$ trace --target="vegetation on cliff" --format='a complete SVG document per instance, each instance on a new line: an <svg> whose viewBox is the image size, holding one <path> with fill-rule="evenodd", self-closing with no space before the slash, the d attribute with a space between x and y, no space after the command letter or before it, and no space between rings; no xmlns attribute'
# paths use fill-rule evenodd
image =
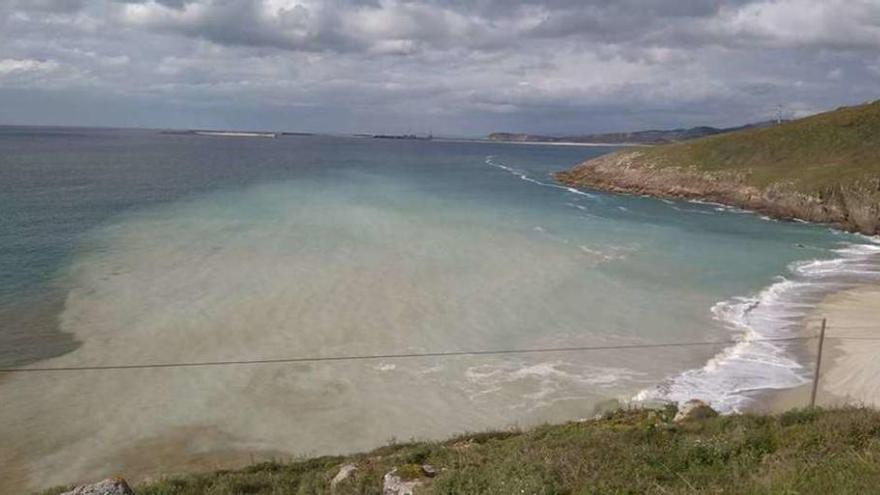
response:
<svg viewBox="0 0 880 495"><path fill-rule="evenodd" d="M656 147L622 151L586 162L569 171L556 174L559 180L570 185L661 196L708 199L756 210L781 218L795 218L836 224L844 228L869 234L880 234L880 100L872 103L837 110L769 127L741 131Z"/></svg>
<svg viewBox="0 0 880 495"><path fill-rule="evenodd" d="M240 470L188 475L136 485L135 493L155 495L266 493L330 493L331 480L338 478L332 493L382 494L383 476L393 469L404 479L425 477L425 464L432 465L433 477L425 478L416 493L554 494L559 493L776 493L781 494L874 493L880 485L880 412L856 408L821 411L817 409L798 410L775 416L735 415L706 418L678 424L672 421L674 406L662 411L620 410L595 420L540 427L524 432L505 432L468 435L442 442L418 442L384 447L368 454L260 464Z"/></svg>

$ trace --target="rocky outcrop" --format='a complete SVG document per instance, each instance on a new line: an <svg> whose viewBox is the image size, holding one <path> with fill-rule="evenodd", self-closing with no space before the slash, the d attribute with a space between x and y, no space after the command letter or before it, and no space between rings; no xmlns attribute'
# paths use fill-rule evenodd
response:
<svg viewBox="0 0 880 495"><path fill-rule="evenodd" d="M431 478L435 477L440 474L440 469L428 464L422 464L421 467L422 474L427 477Z"/></svg>
<svg viewBox="0 0 880 495"><path fill-rule="evenodd" d="M673 420L676 423L682 423L710 418L718 416L718 413L706 403L698 399L691 399L685 403L680 407Z"/></svg>
<svg viewBox="0 0 880 495"><path fill-rule="evenodd" d="M62 495L134 495L134 493L124 479L120 478L110 478L94 484L79 486L72 490L61 494Z"/></svg>
<svg viewBox="0 0 880 495"><path fill-rule="evenodd" d="M868 177L862 180L838 184L808 193L796 189L793 184L778 182L762 188L750 185L746 173L739 171L731 172L719 171L705 172L692 167L678 167L652 163L645 153L638 151L625 151L603 156L583 163L568 171L555 174L557 180L569 186L590 188L612 192L638 194L666 198L697 199L725 204L759 212L768 216L781 219L795 219L832 224L845 230L872 235L880 234L880 177Z"/></svg>
<svg viewBox="0 0 880 495"><path fill-rule="evenodd" d="M440 474L441 470L431 465L425 464L420 465L410 464L400 466L385 474L383 481L383 495L412 495L421 487L426 487L431 484L431 479Z"/></svg>
<svg viewBox="0 0 880 495"><path fill-rule="evenodd" d="M394 469L384 475L383 482L383 495L413 495L415 489L423 485L423 481L419 479L408 480L404 480L400 474L398 474L398 470Z"/></svg>
<svg viewBox="0 0 880 495"><path fill-rule="evenodd" d="M333 479L332 479L330 484L331 490L335 490L337 486L353 477L353 476L357 471L358 467L353 464L346 464L342 466L341 465L340 469Z"/></svg>

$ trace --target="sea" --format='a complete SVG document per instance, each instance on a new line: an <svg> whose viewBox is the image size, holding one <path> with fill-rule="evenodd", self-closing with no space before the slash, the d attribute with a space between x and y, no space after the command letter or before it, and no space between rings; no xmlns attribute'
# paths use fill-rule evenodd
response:
<svg viewBox="0 0 880 495"><path fill-rule="evenodd" d="M455 434L588 418L615 404L703 399L722 412L745 411L762 392L805 384L813 368L803 320L827 293L880 279L880 245L877 240L805 223L775 221L722 205L613 194L561 186L551 174L616 149L601 147L303 136L256 137L167 134L154 130L0 127L0 369L0 490L34 489L121 474L135 480L193 470L227 468L259 460L360 451L395 441L446 438Z"/></svg>

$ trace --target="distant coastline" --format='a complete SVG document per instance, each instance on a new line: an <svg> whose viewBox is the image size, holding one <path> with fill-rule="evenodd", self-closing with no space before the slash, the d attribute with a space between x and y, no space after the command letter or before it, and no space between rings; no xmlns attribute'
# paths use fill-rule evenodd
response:
<svg viewBox="0 0 880 495"><path fill-rule="evenodd" d="M271 138L275 138L280 134L273 132L243 131L228 131L206 130L167 130L162 132L162 134L173 135L192 135L218 137L250 137Z"/></svg>
<svg viewBox="0 0 880 495"><path fill-rule="evenodd" d="M445 142L472 143L480 144L503 145L549 146L591 147L614 147L618 148L631 147L648 147L653 145L634 143L590 143L578 142L556 141L552 142L544 141L501 141L486 139L452 138L441 138L435 137L432 141Z"/></svg>
<svg viewBox="0 0 880 495"><path fill-rule="evenodd" d="M493 142L554 144L577 144L603 146L616 145L653 145L666 144L733 132L748 129L754 129L768 127L779 122L764 121L736 127L722 128L702 126L664 130L643 130L639 131L557 136L523 133L496 132L489 135L486 139Z"/></svg>
<svg viewBox="0 0 880 495"><path fill-rule="evenodd" d="M654 146L650 144L631 142L584 142L562 141L514 141L492 140L476 140L476 142L482 142L494 144L523 145L561 146L601 147L641 147Z"/></svg>

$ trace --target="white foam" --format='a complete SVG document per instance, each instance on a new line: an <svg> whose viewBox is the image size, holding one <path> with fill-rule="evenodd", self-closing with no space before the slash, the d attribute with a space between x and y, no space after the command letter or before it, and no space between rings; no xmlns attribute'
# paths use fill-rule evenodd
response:
<svg viewBox="0 0 880 495"><path fill-rule="evenodd" d="M594 395L597 389L613 389L625 380L635 380L645 376L645 373L619 367L606 367L587 365L580 362L557 360L542 362L507 362L496 364L483 364L471 367L465 371L465 375L470 384L468 394L471 400L486 400L498 394L510 394L509 402L514 402L511 407L518 409L533 410L560 401L585 398Z"/></svg>
<svg viewBox="0 0 880 495"><path fill-rule="evenodd" d="M626 246L604 246L601 248L588 246L590 245L581 244L577 246L582 252L602 262L606 262L617 261L626 259L629 254L638 250L639 246L634 245Z"/></svg>
<svg viewBox="0 0 880 495"><path fill-rule="evenodd" d="M709 206L713 207L714 210L719 212L742 213L755 213L745 209L730 205L710 201L706 201L697 199L688 199L687 202L693 204Z"/></svg>
<svg viewBox="0 0 880 495"><path fill-rule="evenodd" d="M518 177L522 180L544 187L560 189L570 193L589 198L597 199L597 196L580 190L575 188L541 181L533 178L529 176L524 172L505 165L497 161L494 155L486 156L485 163L492 166L508 172Z"/></svg>
<svg viewBox="0 0 880 495"><path fill-rule="evenodd" d="M693 208L684 208L671 204L671 208L677 211L686 213L690 213L706 215L713 215L716 214L712 211L695 209ZM716 211L727 211L725 210L720 210L716 208Z"/></svg>
<svg viewBox="0 0 880 495"><path fill-rule="evenodd" d="M723 350L711 359L701 368L689 370L669 379L658 387L641 391L633 400L662 400L679 402L697 398L710 402L715 408L723 412L742 411L751 401L750 393L758 390L791 388L807 382L809 370L795 360L789 343L766 341L802 336L803 320L821 299L830 292L863 283L880 281L880 247L875 239L868 238L872 244L848 243L832 252L838 257L797 262L790 265L790 277L778 277L775 282L757 294L749 297L738 297L716 303L711 309L714 318L728 327L741 341Z"/></svg>

